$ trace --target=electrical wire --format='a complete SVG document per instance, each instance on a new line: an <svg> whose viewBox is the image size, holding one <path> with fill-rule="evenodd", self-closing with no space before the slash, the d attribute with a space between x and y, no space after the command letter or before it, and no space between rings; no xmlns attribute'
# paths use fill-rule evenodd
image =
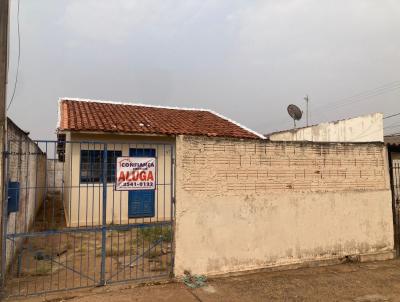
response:
<svg viewBox="0 0 400 302"><path fill-rule="evenodd" d="M312 104L311 110L318 113L317 115L323 114L326 109L334 110L341 107L350 105L359 102L390 92L400 89L400 81L398 80L396 81L390 82L379 86L372 89L366 90L353 95L324 105L314 106ZM385 119L400 115L400 113L395 114L391 115L382 118ZM270 127L281 123L278 120L277 122L273 122L268 125ZM341 102L338 105L337 102Z"/></svg>
<svg viewBox="0 0 400 302"><path fill-rule="evenodd" d="M397 114L394 114L387 116L382 119L384 119L393 118L391 117L399 116L400 114L400 113L395 113Z"/></svg>
<svg viewBox="0 0 400 302"><path fill-rule="evenodd" d="M395 124L397 125L391 125L383 128L386 129L400 127L400 124Z"/></svg>
<svg viewBox="0 0 400 302"><path fill-rule="evenodd" d="M18 81L19 69L20 64L21 46L20 24L19 15L20 17L20 0L18 0L17 5L17 23L18 43L18 53L17 64L15 80L13 90L12 96L10 101L7 107L7 111L9 110L14 100L15 95Z"/></svg>
<svg viewBox="0 0 400 302"><path fill-rule="evenodd" d="M394 132L396 133L391 133L384 135L387 136L400 136L400 132Z"/></svg>
<svg viewBox="0 0 400 302"><path fill-rule="evenodd" d="M395 81L375 88L373 89L358 93L349 97L341 99L341 100L329 103L330 104L314 107L314 110L323 109L336 109L340 107L346 106L359 102L363 101L367 99L400 89L400 81ZM341 103L336 103L339 102Z"/></svg>
<svg viewBox="0 0 400 302"><path fill-rule="evenodd" d="M337 101L331 102L327 104L323 104L315 106L311 105L311 109L314 113L317 112L317 115L324 115L324 113L328 109L334 110L341 107L350 105L359 102L390 92L400 89L400 81L399 80L390 82L371 89L360 92L345 98L340 99ZM275 125L281 124L280 120L275 122L271 122L271 123L267 125L271 128ZM400 115L400 113L388 116L383 118L385 119L390 118L394 116ZM340 102L339 104L336 102Z"/></svg>
<svg viewBox="0 0 400 302"><path fill-rule="evenodd" d="M360 92L345 98L341 99L342 103L345 104L353 99L361 98L364 97L369 96L369 95L378 93L385 92L388 90L397 89L400 84L400 81L394 81L377 87ZM332 105L336 105L336 102L332 102Z"/></svg>

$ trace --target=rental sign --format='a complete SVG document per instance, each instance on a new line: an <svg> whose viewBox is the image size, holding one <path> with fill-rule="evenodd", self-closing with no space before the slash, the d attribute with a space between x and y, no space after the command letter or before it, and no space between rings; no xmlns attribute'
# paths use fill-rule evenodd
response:
<svg viewBox="0 0 400 302"><path fill-rule="evenodd" d="M137 190L154 190L155 188L156 175L155 171L156 159L153 157L118 157L116 167L116 190L120 191Z"/></svg>

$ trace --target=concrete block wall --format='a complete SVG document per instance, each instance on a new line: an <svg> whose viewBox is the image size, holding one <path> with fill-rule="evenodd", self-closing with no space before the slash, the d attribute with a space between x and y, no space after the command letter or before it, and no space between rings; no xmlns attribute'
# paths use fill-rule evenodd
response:
<svg viewBox="0 0 400 302"><path fill-rule="evenodd" d="M226 140L212 140L196 139L192 140L185 138L185 155L181 158L186 180L182 183L183 189L193 192L200 191L219 192L224 191L228 194L241 194L241 192L255 192L288 191L294 190L309 191L366 190L389 188L389 180L385 172L385 161L383 144L326 144L304 143L266 142L237 142Z"/></svg>
<svg viewBox="0 0 400 302"><path fill-rule="evenodd" d="M28 134L22 130L10 120L8 120L8 127L9 153L7 162L8 166L8 180L13 181L17 181L20 183L19 200L19 211L7 215L7 233L17 233L28 232L39 209L45 197L46 177L46 154L29 138ZM7 268L9 266L13 258L21 243L21 237L13 242L7 239L6 255Z"/></svg>
<svg viewBox="0 0 400 302"><path fill-rule="evenodd" d="M65 163L60 161L57 159L47 159L46 172L47 170L47 187L48 191L55 192L61 192L63 189L63 179L64 175Z"/></svg>
<svg viewBox="0 0 400 302"><path fill-rule="evenodd" d="M331 122L322 123L306 127L277 132L267 135L271 141L302 141L325 142L384 142L383 123L383 113L374 113L367 115Z"/></svg>
<svg viewBox="0 0 400 302"><path fill-rule="evenodd" d="M393 250L393 235L391 201L387 166L384 147L382 143L336 144L327 143L273 142L250 140L241 140L180 136L177 140L176 185L176 241L175 274L179 276L186 270L203 274L218 274L335 257L341 257L345 255L389 251Z"/></svg>

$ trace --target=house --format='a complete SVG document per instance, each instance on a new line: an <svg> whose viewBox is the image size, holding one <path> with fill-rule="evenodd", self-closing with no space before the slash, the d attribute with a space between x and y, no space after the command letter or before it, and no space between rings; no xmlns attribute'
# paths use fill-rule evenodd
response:
<svg viewBox="0 0 400 302"><path fill-rule="evenodd" d="M380 115L310 127L266 137L210 110L177 108L65 98L59 101L57 140L28 141L10 145L8 164L22 168L10 176L11 182L21 182L21 209L9 214L10 229L6 230L8 263L12 263L8 279L10 291L15 295L21 295L87 286L96 286L117 282L174 276L181 277L187 271L196 274L214 275L280 266L297 267L307 265L340 263L342 259L376 260L391 259L394 255L394 237L392 199L386 148L382 138L383 129Z"/></svg>
<svg viewBox="0 0 400 302"><path fill-rule="evenodd" d="M63 159L65 168L64 185L69 190L64 190L64 204L66 219L69 226L100 225L102 220L102 200L107 199L107 209L106 218L108 224L121 224L142 221L167 220L171 218L174 175L173 163L175 156L175 144L177 135L186 135L212 137L226 137L244 139L261 139L263 136L221 115L209 110L166 107L138 104L64 98L59 100L59 120L57 129L59 145L59 158ZM120 191L115 190L115 164L117 157L140 156L156 157L156 190ZM107 166L107 194L103 196L102 174ZM105 153L107 156L106 167L103 163Z"/></svg>
<svg viewBox="0 0 400 302"><path fill-rule="evenodd" d="M353 255L383 259L393 258L393 230L390 185L382 135L381 114L337 123L346 133L344 142L326 142L331 135L319 134L325 140L313 137L312 141L267 140L263 136L220 115L207 110L174 108L73 99L61 99L59 105L59 118L58 133L60 142L59 156L67 167L64 181L66 214L70 226L99 225L104 217L109 225L131 225L169 221L174 227L174 274L180 277L185 269L197 274L217 274L318 260L323 261ZM126 156L156 158L156 190L119 191L118 159ZM102 177L105 162L107 178ZM106 206L105 218L102 210Z"/></svg>

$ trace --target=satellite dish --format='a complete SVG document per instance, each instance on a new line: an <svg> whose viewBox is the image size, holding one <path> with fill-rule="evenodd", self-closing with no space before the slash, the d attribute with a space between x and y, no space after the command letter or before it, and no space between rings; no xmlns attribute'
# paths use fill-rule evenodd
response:
<svg viewBox="0 0 400 302"><path fill-rule="evenodd" d="M297 106L293 104L290 104L287 108L288 114L290 115L294 122L294 127L296 127L296 120L300 120L302 117L302 113L301 109Z"/></svg>

